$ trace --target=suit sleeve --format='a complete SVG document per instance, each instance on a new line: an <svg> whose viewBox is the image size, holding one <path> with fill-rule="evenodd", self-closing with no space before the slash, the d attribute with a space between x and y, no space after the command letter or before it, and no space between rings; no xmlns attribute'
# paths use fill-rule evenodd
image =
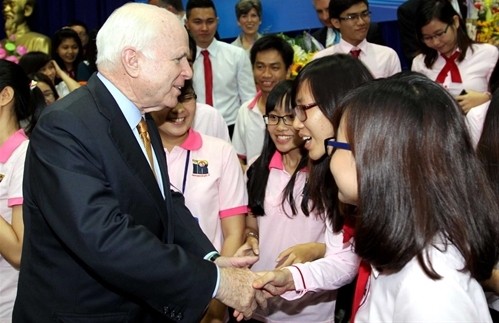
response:
<svg viewBox="0 0 499 323"><path fill-rule="evenodd" d="M199 317L210 300L217 280L217 270L215 265L193 253L185 239L176 244L166 244L159 238L161 229L154 232L147 228L155 228L154 222L139 225L137 219L142 216L140 210L152 211L150 204L157 203L146 190L135 182L137 174L120 174L119 188L110 181L117 180L108 174L116 174L116 164L122 163L121 157L112 151L103 151L100 139L95 134L99 130L89 129L88 124L77 118L70 111L56 110L44 115L33 134L26 167L29 171L28 187L36 208L51 231L67 253L88 272L106 285L134 298L141 300L160 312L173 308L183 311L187 308L193 319ZM47 254L60 252L60 247L54 247L47 243ZM124 191L129 193L123 198Z"/></svg>

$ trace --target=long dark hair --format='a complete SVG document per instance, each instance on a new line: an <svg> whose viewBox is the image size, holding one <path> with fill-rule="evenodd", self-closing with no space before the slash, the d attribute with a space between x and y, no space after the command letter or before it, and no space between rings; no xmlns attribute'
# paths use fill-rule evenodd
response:
<svg viewBox="0 0 499 323"><path fill-rule="evenodd" d="M298 90L302 84L307 83L318 107L327 119L332 123L333 114L340 101L349 91L366 82L373 79L372 75L369 71L359 60L354 58L350 55L340 54L335 54L314 60L301 69L294 81L292 92L292 100L295 104ZM340 231L343 226L343 218L339 213L337 198L337 188L329 168L329 159L325 156L316 161L311 161L311 168L307 188L304 194L304 201L310 201L310 208L305 213L315 211L319 214L326 215L329 219L332 225L334 232Z"/></svg>
<svg viewBox="0 0 499 323"><path fill-rule="evenodd" d="M468 271L478 280L489 278L498 255L499 208L486 176L475 153L459 106L447 91L421 74L408 72L386 79L377 80L358 88L347 95L344 102L335 114L333 125L337 129L342 118L346 137L355 158L358 187L358 217L356 223L355 252L378 269L398 272L415 256L427 275L433 279L441 278L431 264L426 248L432 245L438 236L453 244L463 256L465 264L463 269Z"/></svg>
<svg viewBox="0 0 499 323"><path fill-rule="evenodd" d="M73 39L77 45L78 49L78 53L75 60L72 64L73 64L73 69L74 73L76 73L78 65L83 59L83 48L81 40L76 32L70 28L66 27L56 31L52 38L52 50L51 55L53 59L57 62L61 69L66 70L65 64L57 52L59 45L66 39Z"/></svg>
<svg viewBox="0 0 499 323"><path fill-rule="evenodd" d="M249 200L249 206L253 215L258 216L264 215L264 205L266 189L270 171L269 168L270 161L277 150L275 144L271 138L268 131L266 131L261 155L256 160L249 168L247 172L248 180L247 184ZM266 104L266 114L270 113L279 105L283 106L285 112L292 113L290 92L292 87L292 81L285 80L276 85L269 94ZM302 157L296 169L292 175L283 192L283 198L282 202L290 205L293 216L297 214L297 209L293 192L297 175L308 163L308 156L305 151L301 151Z"/></svg>
<svg viewBox="0 0 499 323"><path fill-rule="evenodd" d="M31 117L34 113L35 107L38 103L42 104L43 96L38 88L33 88L33 92L30 88L31 81L20 66L7 60L0 60L0 92L6 87L11 87L14 91L14 112L18 123L20 126L21 121L26 121L31 122L25 130L29 134L33 127L36 121Z"/></svg>
<svg viewBox="0 0 499 323"><path fill-rule="evenodd" d="M464 21L454 9L450 1L446 0L426 0L421 2L416 18L416 29L421 53L425 55L424 61L427 68L431 68L435 62L439 55L438 51L429 47L423 42L421 29L435 19L436 19L446 24L453 26L455 16L459 17L459 26L457 29L457 46L460 50L460 54L457 60L460 62L464 60L468 48L472 49L471 45L474 43L467 33Z"/></svg>

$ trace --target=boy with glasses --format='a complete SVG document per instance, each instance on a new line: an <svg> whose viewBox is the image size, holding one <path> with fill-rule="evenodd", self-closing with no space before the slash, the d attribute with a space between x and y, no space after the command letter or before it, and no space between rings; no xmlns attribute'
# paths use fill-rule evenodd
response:
<svg viewBox="0 0 499 323"><path fill-rule="evenodd" d="M339 43L317 53L313 59L337 53L349 54L361 60L371 72L375 78L387 77L401 71L401 65L397 53L391 48L384 46L371 43L366 40L367 35L371 18L367 0L335 0L330 2L329 9L329 14L332 25L340 31L342 38Z"/></svg>

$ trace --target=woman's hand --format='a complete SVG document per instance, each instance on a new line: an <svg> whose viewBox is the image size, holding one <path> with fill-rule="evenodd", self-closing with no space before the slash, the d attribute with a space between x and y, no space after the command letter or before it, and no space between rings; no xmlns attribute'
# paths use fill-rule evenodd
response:
<svg viewBox="0 0 499 323"><path fill-rule="evenodd" d="M326 249L326 244L322 243L311 242L311 243L298 244L287 249L281 252L276 259L277 263L276 268L278 269L297 263L303 263L308 262L324 257Z"/></svg>
<svg viewBox="0 0 499 323"><path fill-rule="evenodd" d="M466 93L458 96L456 98L457 101L465 114L467 114L471 109L472 108L482 104L490 100L491 96L489 92L479 92L471 90L466 90Z"/></svg>

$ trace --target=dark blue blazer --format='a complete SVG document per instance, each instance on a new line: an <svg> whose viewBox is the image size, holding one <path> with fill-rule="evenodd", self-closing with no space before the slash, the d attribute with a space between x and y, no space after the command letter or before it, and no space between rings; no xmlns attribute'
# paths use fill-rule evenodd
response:
<svg viewBox="0 0 499 323"><path fill-rule="evenodd" d="M195 322L201 317L212 296L216 282L216 265L202 258L208 253L215 250L185 206L181 196L170 192L166 161L158 131L152 119L146 114L152 143L160 167L166 198L162 195L156 180L140 147L116 102L102 82L94 74L86 85L46 109L31 136L25 167L24 182L24 207L25 235L18 291L13 318L14 322Z"/></svg>

